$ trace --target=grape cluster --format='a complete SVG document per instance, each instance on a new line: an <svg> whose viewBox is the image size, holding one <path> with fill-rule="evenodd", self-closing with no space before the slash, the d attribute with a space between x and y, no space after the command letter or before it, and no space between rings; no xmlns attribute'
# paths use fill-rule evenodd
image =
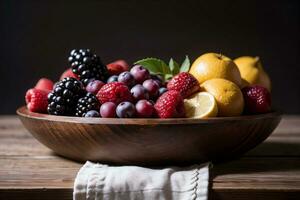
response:
<svg viewBox="0 0 300 200"><path fill-rule="evenodd" d="M162 78L158 75L151 75L147 69L140 65L134 65L130 71L125 71L117 75L113 75L107 79L107 83L120 82L126 85L130 91L132 97L132 101L124 101L117 104L113 102L107 102L102 104L100 108L100 113L101 117L113 117L126 118L139 117L144 118L155 117L155 113L154 104L157 98L168 90L164 86L164 82Z"/></svg>

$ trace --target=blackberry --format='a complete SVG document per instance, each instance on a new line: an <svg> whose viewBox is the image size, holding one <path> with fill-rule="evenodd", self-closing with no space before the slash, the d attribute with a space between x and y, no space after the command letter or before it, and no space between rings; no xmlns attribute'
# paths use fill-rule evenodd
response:
<svg viewBox="0 0 300 200"><path fill-rule="evenodd" d="M68 60L71 65L73 73L77 75L84 85L86 86L90 80L100 80L104 82L106 82L107 79L109 75L107 68L102 62L99 57L88 49L75 49L73 50L72 50L68 59Z"/></svg>
<svg viewBox="0 0 300 200"><path fill-rule="evenodd" d="M81 82L76 79L71 77L67 77L60 81L55 85L55 87L51 93L49 93L48 98L48 105L47 110L49 114L56 115L65 115L70 116L74 115L76 110L76 106L78 99L85 95L85 91L83 86Z"/></svg>
<svg viewBox="0 0 300 200"><path fill-rule="evenodd" d="M88 111L95 110L99 111L100 107L100 103L96 96L95 95L91 93L87 93L86 95L78 100L76 108L76 112L75 115L79 117L85 117L85 116Z"/></svg>

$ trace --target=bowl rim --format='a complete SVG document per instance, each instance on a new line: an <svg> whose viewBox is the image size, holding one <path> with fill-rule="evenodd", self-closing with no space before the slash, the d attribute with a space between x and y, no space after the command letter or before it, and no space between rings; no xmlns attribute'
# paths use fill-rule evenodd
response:
<svg viewBox="0 0 300 200"><path fill-rule="evenodd" d="M32 112L28 110L26 106L20 106L15 112L21 117L39 120L57 122L79 123L84 124L121 124L140 125L144 125L167 124L190 124L213 123L219 123L231 121L252 120L257 120L261 119L279 117L281 116L281 112L277 111L272 111L268 113L264 114L252 115L246 115L231 117L215 117L203 119L187 118L170 118L166 119L152 118L111 118L88 118L80 117L62 116L58 116L46 114Z"/></svg>

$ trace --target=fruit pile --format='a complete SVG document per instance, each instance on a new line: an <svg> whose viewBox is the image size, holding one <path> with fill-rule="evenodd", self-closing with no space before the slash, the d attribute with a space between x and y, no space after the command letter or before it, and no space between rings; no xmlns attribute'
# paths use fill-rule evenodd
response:
<svg viewBox="0 0 300 200"><path fill-rule="evenodd" d="M68 60L70 67L60 76L60 80L54 84L51 80L44 78L40 79L34 88L28 90L25 97L27 108L32 112L46 113L54 115L85 117L122 118L177 118L181 117L202 118L221 116L237 116L243 114L256 114L269 112L271 108L271 81L262 66L258 57L241 57L233 60L221 54L207 53L197 58L191 66L187 56L180 66L172 57L168 64L157 58L148 58L137 61L131 69L125 60L118 60L107 65L103 64L100 58L89 49L76 49L71 51Z"/></svg>

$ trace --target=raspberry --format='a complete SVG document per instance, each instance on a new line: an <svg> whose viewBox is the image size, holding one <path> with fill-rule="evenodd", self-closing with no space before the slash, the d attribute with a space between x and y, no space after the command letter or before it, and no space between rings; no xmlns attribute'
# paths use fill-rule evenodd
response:
<svg viewBox="0 0 300 200"><path fill-rule="evenodd" d="M124 84L120 82L110 82L112 83L108 83L103 86L96 95L100 102L102 104L106 102L112 102L116 104L119 104L120 102L127 101L132 101L132 97L130 92L127 86Z"/></svg>
<svg viewBox="0 0 300 200"><path fill-rule="evenodd" d="M127 62L125 60L122 59L114 61L114 63L118 64L122 66L123 66L123 67L125 71L129 71L129 66Z"/></svg>
<svg viewBox="0 0 300 200"><path fill-rule="evenodd" d="M242 89L243 97L244 95L245 107L245 112L251 114L265 113L270 111L271 109L271 96L269 91L265 88L261 86L247 86Z"/></svg>
<svg viewBox="0 0 300 200"><path fill-rule="evenodd" d="M110 75L118 75L123 72L125 71L129 71L129 67L128 63L124 60L117 60L107 65L107 68Z"/></svg>
<svg viewBox="0 0 300 200"><path fill-rule="evenodd" d="M49 79L45 78L41 78L37 83L35 87L33 88L43 90L49 91L54 89L53 88L54 83Z"/></svg>
<svg viewBox="0 0 300 200"><path fill-rule="evenodd" d="M46 113L48 104L48 97L47 97L49 92L44 90L33 88L34 89L29 89L26 93L26 94L25 98L28 110L32 112Z"/></svg>
<svg viewBox="0 0 300 200"><path fill-rule="evenodd" d="M125 71L123 67L124 66L122 66L119 64L113 63L111 63L107 65L107 68L110 75L118 75L123 72Z"/></svg>
<svg viewBox="0 0 300 200"><path fill-rule="evenodd" d="M68 69L61 74L63 75L61 75L59 80L62 80L67 77L71 77L76 79L79 80L78 76L77 75L73 73L71 68Z"/></svg>
<svg viewBox="0 0 300 200"><path fill-rule="evenodd" d="M175 90L179 92L183 98L186 98L196 92L200 90L200 86L198 81L197 80L194 76L187 72L181 72L175 76L168 82L167 87L168 90Z"/></svg>
<svg viewBox="0 0 300 200"><path fill-rule="evenodd" d="M154 105L157 115L161 118L174 118L185 117L185 112L183 100L179 92L174 90L171 90L166 92L159 97L155 105Z"/></svg>

